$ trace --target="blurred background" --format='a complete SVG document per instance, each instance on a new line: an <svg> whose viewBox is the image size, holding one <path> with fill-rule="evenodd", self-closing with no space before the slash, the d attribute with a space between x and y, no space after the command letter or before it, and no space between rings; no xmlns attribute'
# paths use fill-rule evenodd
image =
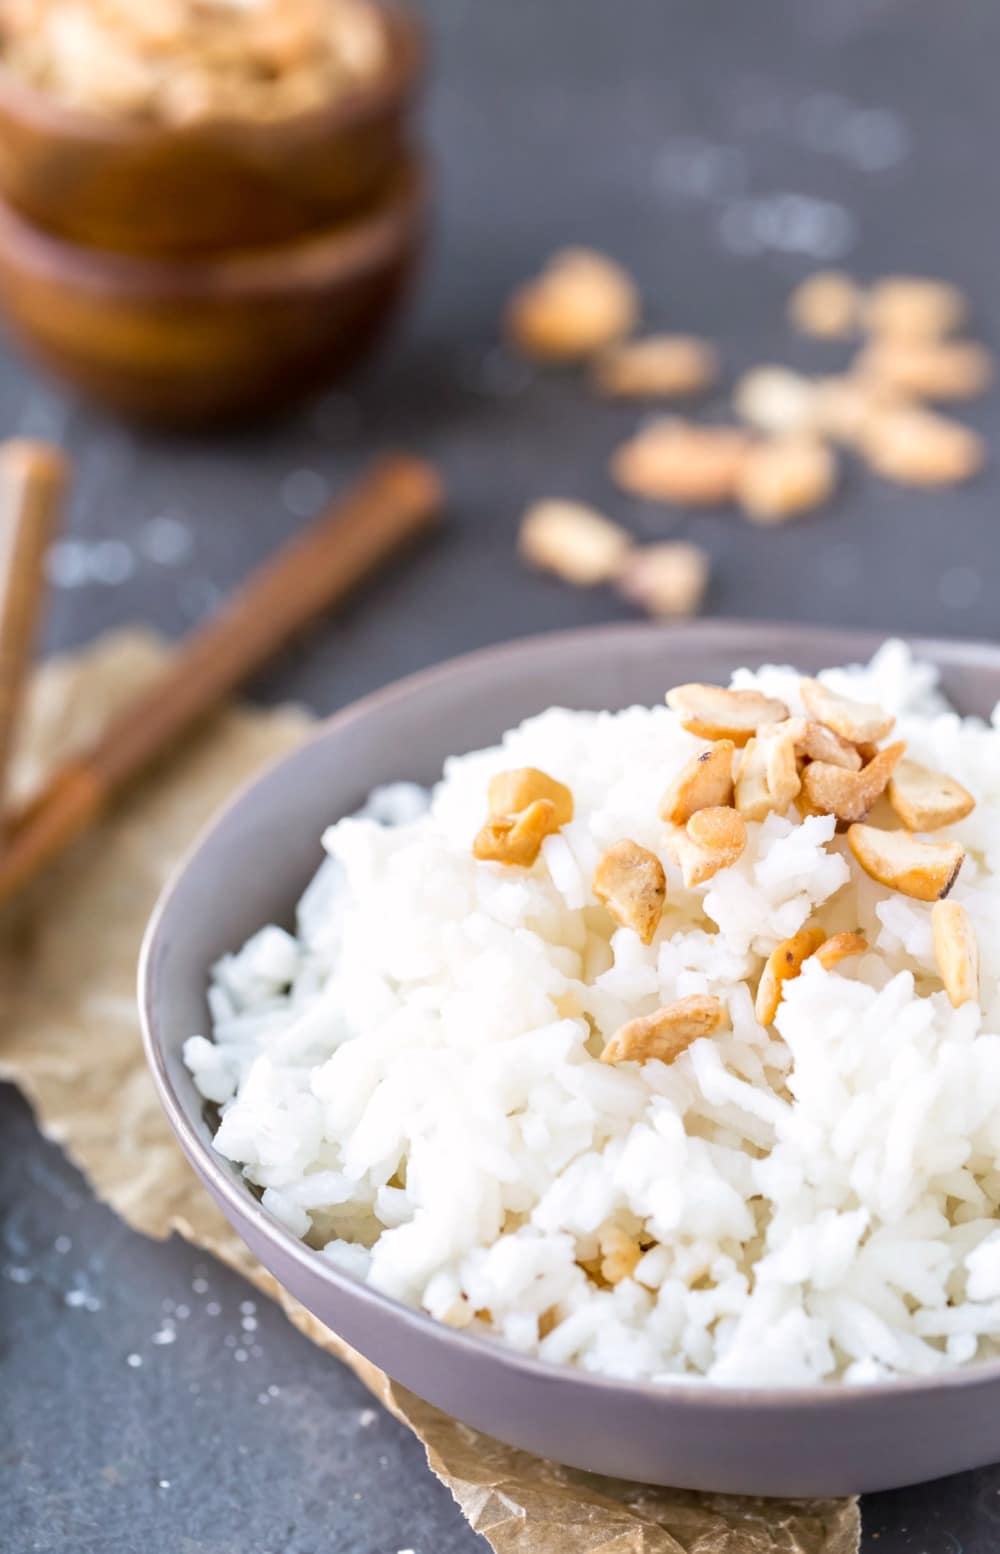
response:
<svg viewBox="0 0 1000 1554"><path fill-rule="evenodd" d="M888 484L846 459L839 491L826 509L774 530L758 530L726 512L691 513L628 499L608 479L607 456L637 422L641 407L596 401L578 374L535 368L502 343L501 317L511 293L554 249L582 242L621 260L640 284L647 326L702 335L717 343L724 364L718 404L744 367L773 359L813 371L839 371L849 348L792 334L783 311L791 285L817 268L840 267L863 279L898 271L949 278L969 295L976 338L992 341L998 221L985 164L997 114L993 69L1000 19L991 8L962 3L944 10L923 0L812 0L733 7L720 0L631 0L627 14L593 0L483 7L466 0L425 0L431 70L421 130L432 178L431 243L407 312L361 373L287 416L225 434L144 434L66 394L9 348L0 356L0 422L6 432L56 438L74 453L78 477L67 531L53 552L49 645L68 646L111 624L140 619L173 634L196 622L235 580L318 509L378 448L402 443L436 461L449 487L448 535L383 581L345 618L313 637L295 672L294 689L323 711L420 664L515 634L635 613L603 589L585 593L523 569L514 554L518 520L528 501L551 495L584 498L644 538L693 537L714 559L705 613L788 618L948 634L995 635L997 475L989 468L971 484L924 492ZM990 394L960 413L993 442L998 401ZM288 689L287 672L264 689Z"/></svg>

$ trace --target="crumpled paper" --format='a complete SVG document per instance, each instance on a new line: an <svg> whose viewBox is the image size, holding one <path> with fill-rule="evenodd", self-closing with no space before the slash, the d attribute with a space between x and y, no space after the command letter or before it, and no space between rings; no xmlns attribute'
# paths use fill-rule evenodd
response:
<svg viewBox="0 0 1000 1554"><path fill-rule="evenodd" d="M311 720L301 710L233 708L174 753L91 835L19 900L0 922L0 1076L15 1081L32 1101L41 1129L64 1147L100 1196L135 1230L161 1239L176 1231L232 1266L281 1304L294 1324L319 1346L351 1367L372 1393L423 1441L432 1470L447 1484L468 1521L501 1554L857 1554L860 1525L856 1501L787 1502L667 1490L599 1478L531 1457L456 1422L397 1385L343 1342L282 1290L237 1238L185 1162L160 1109L142 1056L134 993L137 955L145 921L172 866L208 817L242 779L302 741ZM34 679L13 779L14 793L30 793L51 766L87 740L162 665L166 649L145 633L116 632L78 656L50 661Z"/></svg>

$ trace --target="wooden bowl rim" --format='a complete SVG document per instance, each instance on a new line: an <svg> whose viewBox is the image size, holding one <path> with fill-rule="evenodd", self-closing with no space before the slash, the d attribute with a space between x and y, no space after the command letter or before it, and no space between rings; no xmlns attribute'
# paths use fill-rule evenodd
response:
<svg viewBox="0 0 1000 1554"><path fill-rule="evenodd" d="M329 228L264 247L188 256L154 256L110 251L75 243L38 227L0 199L0 271L12 260L22 274L46 279L77 292L134 299L185 300L231 300L328 290L333 282L346 284L396 258L424 221L429 195L429 177L421 161L412 157L395 177L392 187L375 208L346 219Z"/></svg>
<svg viewBox="0 0 1000 1554"><path fill-rule="evenodd" d="M426 61L425 29L415 13L399 0L364 0L371 10L378 15L389 43L387 65L370 81L321 106L268 120L228 115L209 116L181 124L106 114L68 106L55 97L24 83L5 67L0 51L0 107L36 130L115 149L134 149L170 141L192 145L244 140L253 143L283 139L295 141L342 133L388 114L397 104L403 105L414 95Z"/></svg>

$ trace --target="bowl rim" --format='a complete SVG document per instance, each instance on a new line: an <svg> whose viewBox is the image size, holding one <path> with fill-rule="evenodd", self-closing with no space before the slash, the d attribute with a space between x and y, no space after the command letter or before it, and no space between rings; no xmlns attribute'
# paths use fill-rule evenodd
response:
<svg viewBox="0 0 1000 1554"><path fill-rule="evenodd" d="M201 829L167 878L144 933L138 964L137 992L145 1055L161 1103L182 1148L236 1219L249 1218L262 1239L339 1295L343 1295L392 1317L414 1335L461 1349L471 1358L498 1361L509 1371L543 1384L574 1383L596 1394L627 1395L650 1403L678 1401L721 1413L749 1409L777 1412L791 1407L833 1413L862 1397L885 1400L992 1385L1000 1381L1000 1358L955 1367L928 1376L902 1377L853 1385L833 1381L804 1387L749 1387L684 1377L664 1382L616 1378L521 1353L499 1339L455 1329L336 1268L267 1213L245 1184L230 1175L196 1130L172 1084L161 1044L153 995L153 967L175 893L196 856L263 782L320 742L335 739L346 728L373 715L384 714L417 692L467 671L502 667L548 648L570 652L598 640L614 649L617 644L656 635L666 642L677 636L735 651L740 643L749 657L775 633L799 638L803 646L824 642L845 661L871 651L893 633L793 622L728 619L669 624L657 623L614 623L538 633L458 655L380 687L322 720L296 749L274 760L241 785ZM977 640L920 637L907 634L904 639L917 654L939 664L980 665L1000 671L1000 646Z"/></svg>
<svg viewBox="0 0 1000 1554"><path fill-rule="evenodd" d="M389 187L373 207L340 218L333 225L265 246L179 255L162 255L98 249L38 227L0 196L0 269L12 266L20 273L95 296L121 300L144 299L165 295L173 299L202 299L216 295L220 301L264 296L291 289L298 295L312 288L325 291L332 279L346 282L397 257L405 241L420 227L429 203L430 177L421 159L411 154L397 170Z"/></svg>
<svg viewBox="0 0 1000 1554"><path fill-rule="evenodd" d="M374 120L411 101L426 66L425 28L415 12L399 0L364 0L380 19L389 44L386 65L368 82L357 85L339 97L301 112L265 119L219 114L175 124L164 120L135 118L73 107L52 95L23 81L4 64L0 49L0 105L35 130L115 150L151 146L170 140L193 143L244 139L252 143L286 138L291 141L352 131L367 120Z"/></svg>

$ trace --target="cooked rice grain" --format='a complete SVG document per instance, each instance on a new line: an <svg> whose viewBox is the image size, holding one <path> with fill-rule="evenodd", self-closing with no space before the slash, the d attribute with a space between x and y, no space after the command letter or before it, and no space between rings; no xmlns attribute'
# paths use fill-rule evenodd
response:
<svg viewBox="0 0 1000 1554"><path fill-rule="evenodd" d="M338 822L324 836L329 858L302 900L294 935L270 926L215 968L210 996L213 1041L192 1036L185 1053L201 1093L222 1107L215 1148L240 1165L274 1216L342 1270L439 1318L473 1323L523 1351L617 1377L778 1386L927 1374L1000 1349L1000 730L951 713L937 694L935 672L890 642L867 668L828 671L824 684L893 713L911 757L958 779L979 801L972 813L934 837L961 841L968 854L955 890L982 948L980 1000L952 1008L935 960L930 905L889 892L859 870L831 816L770 815L748 823L745 852L704 886L686 889L665 845L657 804L669 780L703 745L663 706L589 715L554 709L506 734L501 747L450 760L428 803L411 785L379 791L363 815ZM540 768L571 788L576 811L528 870L476 861L471 848L493 775L520 766ZM675 1000L706 993L722 1001L727 1024L670 1063L600 1064L600 1051L620 1026ZM661 858L669 882L663 918L649 946L600 907L590 888L600 855L624 836ZM785 987L772 1031L757 1024L752 995L767 955L809 923L828 935L861 932L870 948L830 970L814 955ZM803 713L796 671L770 668L733 677ZM642 1254L612 1288L601 1271L608 1244L626 1241Z"/></svg>

